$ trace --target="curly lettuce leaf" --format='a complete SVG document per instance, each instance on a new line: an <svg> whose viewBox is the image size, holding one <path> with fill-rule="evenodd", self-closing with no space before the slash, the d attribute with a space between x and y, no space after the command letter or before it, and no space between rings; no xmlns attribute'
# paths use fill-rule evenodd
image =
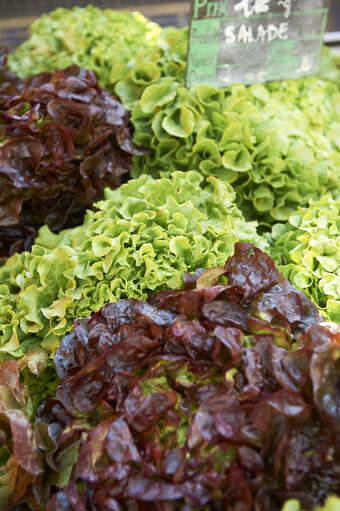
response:
<svg viewBox="0 0 340 511"><path fill-rule="evenodd" d="M309 207L299 209L291 215L287 223L274 225L272 231L272 243L271 254L282 273L299 289L315 303L325 316L333 321L340 322L340 280L339 225L340 201L333 199L329 194L319 200L311 202Z"/></svg>
<svg viewBox="0 0 340 511"><path fill-rule="evenodd" d="M132 107L132 122L136 130L134 140L137 145L146 144L151 147L149 154L134 158L133 177L145 172L157 177L169 175L176 170L194 169L206 178L213 175L232 185L236 193L238 205L247 219L256 219L265 231L274 223L286 221L298 206L306 206L310 199L317 199L327 192L337 193L340 181L337 170L340 159L339 131L340 121L340 94L336 85L312 77L299 80L246 87L238 83L220 91L209 85L194 86L189 90L169 77L159 79L144 89L140 98Z"/></svg>

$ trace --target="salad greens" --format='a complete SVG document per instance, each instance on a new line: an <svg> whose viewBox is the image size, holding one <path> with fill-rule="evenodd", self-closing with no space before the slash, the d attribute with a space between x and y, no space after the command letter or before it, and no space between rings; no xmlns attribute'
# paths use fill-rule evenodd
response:
<svg viewBox="0 0 340 511"><path fill-rule="evenodd" d="M74 64L80 67L94 71L98 76L100 85L112 92L112 85L124 76L140 62L150 59L157 61L158 53L155 41L161 30L160 26L147 20L144 16L136 12L125 11L103 10L90 5L85 8L77 7L70 9L58 8L48 14L44 14L38 19L33 22L30 28L31 36L10 57L9 63L12 70L21 78L26 77L46 71L52 71L64 68ZM138 51L136 56L136 47Z"/></svg>
<svg viewBox="0 0 340 511"><path fill-rule="evenodd" d="M287 223L274 225L272 232L273 245L271 249L271 254L283 274L292 282L294 286L301 290L314 301L320 310L333 321L340 322L340 200L335 200L327 195L317 201L312 202L308 208L299 208L295 213L291 215Z"/></svg>
<svg viewBox="0 0 340 511"><path fill-rule="evenodd" d="M51 102L88 101L88 93L100 95L92 72L67 78L69 71L45 74L75 64L97 73L100 85L117 94L132 116L136 144L150 149L134 156L133 179L116 190L105 189L104 197L78 226L54 234L52 223L41 228L32 251L13 255L0 269L0 509L66 511L135 509L161 511L228 509L235 511L315 511L340 511L340 500L331 493L340 494L339 408L340 326L324 322L310 298L327 318L340 323L340 137L340 60L325 48L319 77L246 87L237 83L222 90L206 85L184 88L188 31L161 27L134 13L87 8L58 9L34 22L29 39L10 56L10 68L22 77L45 73L24 83L48 88L59 80L69 80L66 97ZM9 105L9 98L21 95L21 82L2 65L6 62L0 50L0 100L2 131L11 116L26 122L28 131L33 127L27 104ZM269 257L247 241L269 252L269 243L257 233L266 231L280 274ZM0 140L2 163L14 160L3 135ZM123 145L133 148L124 112L125 125ZM79 95L79 79L93 85ZM35 237L29 224L18 236ZM15 123L13 133L20 138L25 135ZM63 109L56 110L60 121Z"/></svg>
<svg viewBox="0 0 340 511"><path fill-rule="evenodd" d="M84 70L75 65L52 73L44 73L19 81L10 74L4 58L0 65L0 128L2 136L0 151L0 260L12 253L30 249L39 227L45 223L54 231L81 223L85 210L102 198L104 187L116 188L132 167L132 154L142 154L133 144L128 112L116 98L98 86L97 79L93 72Z"/></svg>
<svg viewBox="0 0 340 511"><path fill-rule="evenodd" d="M0 372L0 392L8 384L3 418L4 432L0 438L7 453L3 474L3 499L12 508L29 503L36 511L44 508L48 511L65 510L69 511L134 509L153 511L242 510L278 511L286 499L297 496L308 510L320 504L328 494L340 490L339 475L340 452L333 440L338 433L339 407L333 404L338 392L339 325L320 325L317 308L278 272L270 257L250 243L235 243L235 252L225 265L185 275L183 289L158 291L144 300L126 299L105 305L92 317L75 321L74 331L65 337L55 355L55 362L60 379L55 400L48 399L37 412L34 427L27 420L25 386L19 382L19 372L15 361L7 361ZM17 480L22 490L12 492ZM325 370L331 377L326 380L322 377Z"/></svg>
<svg viewBox="0 0 340 511"><path fill-rule="evenodd" d="M139 145L150 147L149 154L135 157L132 176L136 177L143 173L151 173L152 177L168 176L175 171L196 170L205 177L213 175L233 186L237 196L237 203L247 219L258 220L264 230L268 230L273 223L287 221L290 214L299 206L306 206L310 199L319 199L323 193L339 188L338 168L340 159L340 144L338 134L340 126L340 95L338 86L315 77L248 87L234 85L222 90L206 85L195 87L188 91L184 85L188 31L173 28L161 29L129 14L112 11L100 11L89 6L87 9L58 9L36 21L32 26L32 37L12 55L10 62L13 71L23 69L25 74L68 65L71 61L97 72L101 84L116 92L127 109L132 110L132 121L136 131L134 141ZM70 31L76 34L77 49L65 49L64 40L68 35L70 23L76 27ZM111 43L112 24L117 22L116 44ZM322 74L326 79L333 78L337 84L336 63L332 62L333 76ZM329 60L329 55L325 49L325 58ZM122 22L126 15L127 26Z"/></svg>
<svg viewBox="0 0 340 511"><path fill-rule="evenodd" d="M143 298L150 291L167 288L178 288L182 283L183 271L193 271L200 267L210 268L224 263L227 257L231 255L236 241L252 241L261 248L268 248L267 242L256 233L256 223L247 223L234 203L235 195L230 186L211 176L202 187L202 177L196 172L183 173L177 172L169 179L156 180L146 175L122 185L119 189L105 191L106 200L97 204L98 212L89 211L82 225L62 232L58 235L51 232L47 226L42 228L31 253L14 254L0 270L0 358L23 358L31 348L42 348L50 356L58 348L60 340L71 328L75 318L87 316L97 311L106 303L127 297ZM44 384L44 374L38 380Z"/></svg>
<svg viewBox="0 0 340 511"><path fill-rule="evenodd" d="M135 128L134 143L151 147L150 153L134 159L133 177L147 171L154 176L167 175L176 170L194 169L206 176L214 175L231 184L236 192L238 205L247 218L256 219L265 227L277 221L286 221L299 205L304 207L311 198L317 199L327 191L336 191L339 187L340 140L338 135L340 127L340 92L334 84L323 82L314 77L301 80L263 85L258 84L247 87L240 84L232 85L227 89L219 90L209 85L193 86L190 91L171 78L162 78L146 88L132 110L132 122Z"/></svg>

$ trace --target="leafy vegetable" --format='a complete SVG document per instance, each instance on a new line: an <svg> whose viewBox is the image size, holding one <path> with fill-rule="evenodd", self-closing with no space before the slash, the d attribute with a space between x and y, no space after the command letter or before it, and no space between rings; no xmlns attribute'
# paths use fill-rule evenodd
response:
<svg viewBox="0 0 340 511"><path fill-rule="evenodd" d="M27 237L31 242L36 233L35 229L44 223L54 230L80 223L86 208L92 206L93 202L103 197L103 189L107 186L114 188L120 184L122 175L128 173L132 166L131 154L142 154L132 144L128 113L117 99L98 87L95 75L74 66L53 74L45 73L25 80L21 85L21 90L14 91L4 102L0 111L1 134L4 138L0 151L0 237L0 256L6 256L9 252L27 248ZM5 94L9 92L5 81ZM1 72L6 76L6 71Z"/></svg>
<svg viewBox="0 0 340 511"><path fill-rule="evenodd" d="M162 76L172 76L184 81L188 30L169 27L163 29L158 25L149 21L139 13L125 11L101 10L88 5L86 8L75 7L71 10L59 8L37 19L30 27L31 37L25 42L10 56L9 65L20 76L25 77L46 71L52 71L74 64L93 71L97 74L101 86L118 94L125 106L131 108L135 100L139 98L144 89Z"/></svg>
<svg viewBox="0 0 340 511"><path fill-rule="evenodd" d="M125 106L132 111L132 121L136 130L135 143L152 148L149 154L135 157L132 175L136 177L143 173L151 173L152 177L168 176L175 171L197 170L205 177L213 175L232 185L236 192L238 205L247 219L258 220L264 231L277 221L285 221L298 206L306 206L310 199L318 199L324 193L338 189L340 92L337 85L312 77L299 80L247 87L234 85L222 90L206 85L186 90L184 84L188 31L171 28L150 32L147 23L127 16L130 32L121 21L126 14L89 8L66 10L58 9L48 16L44 16L32 26L32 37L12 56L11 65L13 70L24 69L26 74L70 63L64 58L72 53L65 48L64 40L70 24L75 25L75 39L78 43L74 59L100 75L102 85L116 92ZM111 32L117 18L116 44L112 45ZM334 61L332 75L321 75L337 82ZM325 59L331 59L325 49ZM101 56L97 62L97 50ZM45 40L50 41L46 48Z"/></svg>
<svg viewBox="0 0 340 511"><path fill-rule="evenodd" d="M325 504L320 508L316 509L316 511L338 511L340 508L340 498L339 498L335 496L330 496L327 500ZM293 499L286 502L282 509L282 511L304 511L301 507L300 503L297 499Z"/></svg>
<svg viewBox="0 0 340 511"><path fill-rule="evenodd" d="M280 269L289 280L315 302L327 317L336 322L340 322L340 254L339 250L340 242L340 200L335 200L328 195L317 201L312 202L308 208L299 208L297 212L291 215L287 223L274 225L272 232L273 244L271 252Z"/></svg>
<svg viewBox="0 0 340 511"><path fill-rule="evenodd" d="M151 147L149 154L134 158L133 177L146 171L156 177L168 174L176 170L194 169L206 176L214 175L231 184L236 191L238 204L246 218L257 219L264 228L277 221L286 221L291 213L299 206L307 205L311 198L317 199L326 191L336 191L339 186L338 168L340 156L340 149L338 133L340 124L340 92L334 84L323 82L314 77L301 80L246 87L238 83L220 91L209 85L199 85L188 90L173 78L163 77L146 87L132 109L132 119L135 129L134 143Z"/></svg>
<svg viewBox="0 0 340 511"><path fill-rule="evenodd" d="M234 242L252 240L260 247L267 248L265 240L256 234L256 223L246 223L233 201L235 197L230 186L213 177L201 188L202 177L194 172L174 173L172 180L166 179L155 180L147 176L127 182L118 189L105 191L106 200L99 203L97 212L89 211L83 224L55 235L45 225L30 253L14 254L0 270L0 357L23 357L29 348L41 347L50 355L58 348L60 340L71 328L75 318L88 316L107 303L122 298L142 298L150 291L167 288L174 289L182 285L183 271L193 271L200 267L208 268L224 263L227 257L232 254ZM46 383L44 373L38 380L43 387Z"/></svg>
<svg viewBox="0 0 340 511"><path fill-rule="evenodd" d="M29 501L33 508L39 509L50 496L46 509L91 510L123 509L176 510L218 509L276 511L290 498L299 498L304 508L311 510L331 493L340 491L339 469L340 455L336 441L339 429L339 324L317 324L320 318L315 306L280 274L269 257L251 244L236 243L234 256L224 266L185 275L186 287L178 290L162 290L145 300L127 299L106 305L92 317L75 321L74 331L63 339L55 357L60 382L57 389L57 400L48 400L38 412L26 449L34 461L39 452L39 465L30 467L23 460L23 453L16 450L17 422L7 423L7 439L12 433L13 441L5 443L10 454L6 467L19 466L26 485L22 492L9 493L9 509ZM0 374L5 381L10 381L6 371L10 361ZM43 482L38 478L41 465L45 470Z"/></svg>
<svg viewBox="0 0 340 511"><path fill-rule="evenodd" d="M0 47L0 109L2 110L7 99L19 93L21 84L21 80L12 72L11 72L7 66L7 49ZM2 144L2 139L0 139L0 140Z"/></svg>
<svg viewBox="0 0 340 511"><path fill-rule="evenodd" d="M70 9L58 8L34 21L30 28L31 36L10 57L9 61L11 69L21 77L27 77L38 73L60 69L76 64L81 67L91 70L98 74L100 86L113 91L112 85L122 77L126 76L137 64L151 58L157 62L158 51L155 40L161 31L161 26L151 22L139 13L126 11L102 10L90 5L85 8L77 7Z"/></svg>

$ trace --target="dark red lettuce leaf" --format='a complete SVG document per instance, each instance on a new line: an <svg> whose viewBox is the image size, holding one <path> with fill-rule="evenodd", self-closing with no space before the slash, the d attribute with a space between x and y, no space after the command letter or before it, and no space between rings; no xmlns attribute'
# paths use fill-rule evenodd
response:
<svg viewBox="0 0 340 511"><path fill-rule="evenodd" d="M266 291L274 287L278 281L278 272L272 259L267 255L250 243L243 243L239 242L235 244L235 253L227 262L225 266L225 274L228 280L228 289L231 294L240 296L240 305L247 304L255 298L262 292Z"/></svg>
<svg viewBox="0 0 340 511"><path fill-rule="evenodd" d="M19 466L21 466L24 470L33 475L37 475L43 473L43 468L37 451L33 449L32 442L32 429L30 421L21 410L12 409L0 412L1 423L5 419L9 422L12 434L13 442L13 452Z"/></svg>
<svg viewBox="0 0 340 511"><path fill-rule="evenodd" d="M22 86L22 82L15 74L11 72L7 66L7 61L8 49L0 46L0 126L1 124L1 112L5 105L8 99L19 94Z"/></svg>
<svg viewBox="0 0 340 511"><path fill-rule="evenodd" d="M123 174L127 175L132 166L132 155L146 151L133 145L128 113L117 99L99 87L93 72L81 70L76 65L54 73L45 73L20 81L7 70L5 55L0 53L0 131L5 140L0 150L0 227L3 231L0 243L0 257L5 258L15 250L19 251L30 247L31 237L26 232L34 233L42 224L46 224L54 231L79 224L86 209L91 208L93 203L102 198L104 187L115 188L121 184Z"/></svg>

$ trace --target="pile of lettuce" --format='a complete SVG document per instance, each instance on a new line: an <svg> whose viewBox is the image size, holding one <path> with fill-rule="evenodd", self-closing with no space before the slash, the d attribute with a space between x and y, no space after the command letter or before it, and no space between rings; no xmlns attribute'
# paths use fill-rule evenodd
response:
<svg viewBox="0 0 340 511"><path fill-rule="evenodd" d="M151 173L153 177L168 176L172 171L194 169L205 177L212 175L231 184L236 192L238 205L247 219L256 219L265 231L277 221L284 222L300 206L306 206L311 199L318 199L326 192L337 193L340 183L338 168L340 161L340 144L338 134L340 126L340 98L337 69L333 55L329 50L324 49L324 62L332 60L333 75L327 77L324 70L321 75L326 81L314 77L247 87L239 84L220 90L208 85L193 86L189 91L184 87L183 72L186 58L183 50L187 47L187 31L176 31L172 39L177 43L170 45L167 63L172 60L179 67L176 75L168 71L162 59L156 63L145 63L116 84L115 90L125 106L130 110L135 131L134 142L151 148L149 153L140 157L134 157L134 167L131 173L135 178L143 173Z"/></svg>
<svg viewBox="0 0 340 511"><path fill-rule="evenodd" d="M105 193L106 200L97 204L98 212L89 211L82 225L62 232L58 235L51 232L47 226L41 229L40 234L30 253L14 254L0 269L0 358L20 358L27 378L32 374L29 361L37 348L46 368L48 356L56 351L63 336L71 329L75 318L87 316L97 311L105 304L123 298L143 298L150 291L181 286L184 271L194 271L200 267L208 268L222 264L233 252L234 243L238 241L251 241L261 248L268 248L266 241L256 233L256 223L247 223L234 203L235 196L231 187L212 177L202 186L202 176L194 172L178 173L170 179L155 180L148 175L130 181L114 191L107 189ZM53 379L53 374L40 371L39 381L33 379L31 392L37 404L41 398L41 394Z"/></svg>
<svg viewBox="0 0 340 511"><path fill-rule="evenodd" d="M143 173L151 173L152 177L168 176L175 171L196 170L205 177L213 175L233 186L237 196L237 204L247 219L258 220L263 230L268 230L273 223L285 221L298 206L306 206L310 199L319 199L325 192L338 189L340 181L337 170L340 159L340 144L338 134L340 127L340 93L337 85L314 77L248 87L234 85L222 90L206 85L195 87L188 91L184 85L188 31L173 28L161 29L135 18L131 14L99 10L89 7L85 9L58 9L33 23L31 38L12 54L10 62L12 70L24 69L25 75L67 65L71 60L97 72L101 83L117 94L126 108L132 111L132 121L136 131L134 140L137 145L151 147L148 154L135 157L132 176L136 177ZM69 37L69 29L78 46L65 49L65 38ZM336 64L332 61L333 76L321 75L337 82ZM117 34L112 45L112 30ZM128 21L126 27L122 21L125 15ZM325 59L331 59L325 50Z"/></svg>
<svg viewBox="0 0 340 511"><path fill-rule="evenodd" d="M12 70L21 77L27 77L42 72L60 69L75 64L81 67L94 71L99 78L100 85L113 92L115 83L124 78L133 70L136 77L138 76L138 65L148 75L147 61L151 67L167 54L174 34L185 32L171 27L163 30L159 25L150 21L139 13L127 11L103 10L89 5L85 8L75 7L71 9L58 8L34 21L30 27L31 37L20 46L16 50L10 57L9 63ZM142 82L144 78L142 73L139 78ZM186 50L185 44L184 55L185 60ZM172 66L177 67L174 61Z"/></svg>
<svg viewBox="0 0 340 511"><path fill-rule="evenodd" d="M162 78L146 88L132 110L132 122L135 128L135 143L150 147L150 153L134 159L133 177L145 172L151 172L153 176L166 175L176 170L194 169L206 176L214 175L231 184L236 192L238 205L247 218L256 219L263 225L268 227L276 221L286 221L291 213L299 206L307 205L309 200L318 198L327 191L337 191L340 183L338 172L340 160L340 93L336 86L311 77L301 80L246 87L238 83L220 91L209 85L193 86L190 91L172 79Z"/></svg>
<svg viewBox="0 0 340 511"><path fill-rule="evenodd" d="M273 241L271 253L283 274L298 288L311 298L325 315L333 321L340 322L340 200L335 200L327 194L322 199L312 202L308 208L299 208L295 213L291 215L288 222L284 224L278 224L273 227L272 234Z"/></svg>
<svg viewBox="0 0 340 511"><path fill-rule="evenodd" d="M247 87L236 83L221 91L209 85L184 88L188 30L158 27L139 14L89 8L59 9L38 19L31 27L31 37L10 58L10 67L21 77L43 74L21 80L7 68L5 54L0 52L0 257L31 247L39 225L45 223L31 252L15 253L0 269L0 508L74 511L118 509L167 511L229 508L233 511L313 511L333 492L340 494L339 407L340 325L323 323L311 299L327 318L340 323L340 176L340 81L339 60L325 48L320 76ZM237 243L231 260L235 242L249 241L269 252L268 242L258 233L264 231L271 244L271 255L283 274L279 274L271 259L251 244ZM81 220L83 210L101 197L103 186L109 186L101 202ZM339 500L332 496L321 511L339 511ZM134 178L117 190L121 175L130 171ZM93 71L98 74L99 84L119 96L122 103L99 88ZM126 108L130 112L135 134L133 146Z"/></svg>
<svg viewBox="0 0 340 511"><path fill-rule="evenodd" d="M309 511L322 504L331 492L340 493L340 449L335 439L339 436L339 324L319 324L320 317L315 306L280 274L269 257L251 244L236 243L234 254L224 266L185 275L185 287L178 290L162 290L144 300L128 299L108 304L92 317L75 321L74 331L63 339L54 359L60 379L55 400L47 400L37 413L34 427L29 423L26 412L25 385L19 382L16 361L5 362L0 375L0 390L3 394L1 441L8 458L2 477L2 505L12 509L25 503L38 510L44 508L48 499L47 510L124 509L166 510L229 509L233 511L278 511L289 498L299 499L303 508ZM292 501L284 509L299 509L299 503Z"/></svg>
<svg viewBox="0 0 340 511"><path fill-rule="evenodd" d="M188 35L188 28L178 29L174 27L167 27L163 29L155 23L151 22L139 13L135 12L107 10L103 11L90 5L85 8L74 7L72 10L59 8L33 22L30 28L31 35L29 39L16 49L9 57L9 67L21 77L27 77L41 72L52 71L75 64L95 72L101 86L118 95L126 108L130 110L145 88L160 78L171 77L184 83L185 78Z"/></svg>
<svg viewBox="0 0 340 511"><path fill-rule="evenodd" d="M0 257L6 258L10 253L29 248L36 234L36 229L46 223L53 231L81 223L86 209L103 197L104 187L116 188L121 183L121 179L132 167L132 154L142 154L133 144L128 112L116 98L98 86L94 73L73 66L54 73L43 73L19 82L8 70L4 59L0 73Z"/></svg>

